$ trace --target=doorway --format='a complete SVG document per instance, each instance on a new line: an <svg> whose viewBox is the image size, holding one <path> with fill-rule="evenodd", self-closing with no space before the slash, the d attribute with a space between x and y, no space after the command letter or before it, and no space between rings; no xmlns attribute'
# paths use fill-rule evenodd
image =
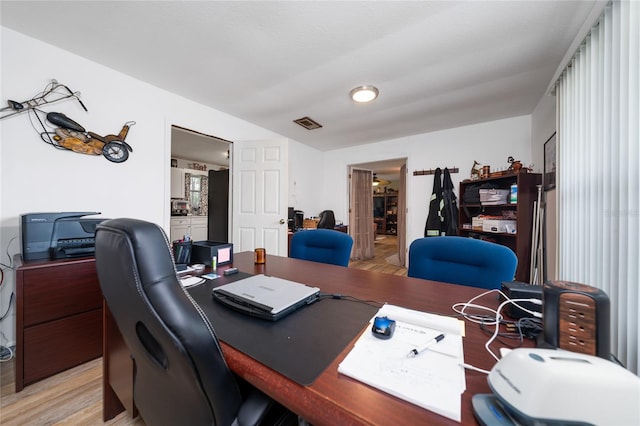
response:
<svg viewBox="0 0 640 426"><path fill-rule="evenodd" d="M210 219L214 214L220 224L220 218L230 218L229 201L231 190L228 178L222 189L219 184L211 186L212 172L226 171L228 177L230 166L231 142L193 130L178 126L171 125L171 199L183 199L189 203L188 211L182 212L176 217L172 211L170 235L180 235L185 231L196 240L210 240L214 230L217 239L223 242L228 241L231 232L229 221L225 221L225 230L211 229ZM220 204L212 203L211 190L217 193L216 199L226 199L226 203ZM188 227L183 231L173 232L174 226ZM220 194L227 194L223 198Z"/></svg>
<svg viewBox="0 0 640 426"><path fill-rule="evenodd" d="M400 158L374 162L354 164L349 166L350 169L366 169L372 171L372 181L370 186L361 190L360 196L372 197L373 205L372 211L366 212L371 218L371 222L375 229L374 255L369 259L358 259L353 266L365 269L369 267L385 269L385 263L390 269L397 268L392 272L401 274L406 262L406 158ZM356 247L358 235L352 235ZM350 211L358 206L350 204ZM354 190L350 182L350 191Z"/></svg>

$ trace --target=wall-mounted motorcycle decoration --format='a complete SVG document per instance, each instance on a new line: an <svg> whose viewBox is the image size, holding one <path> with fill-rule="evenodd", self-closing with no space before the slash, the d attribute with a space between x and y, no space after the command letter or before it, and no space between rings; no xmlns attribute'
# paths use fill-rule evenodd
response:
<svg viewBox="0 0 640 426"><path fill-rule="evenodd" d="M58 149L64 149L88 155L102 155L108 160L115 163L121 163L127 160L132 149L125 141L129 128L136 123L132 120L124 124L119 134L102 136L90 131L86 131L84 127L60 112L51 112L47 113L38 107L68 99L76 99L85 111L89 111L80 99L80 92L73 92L67 86L52 80L41 93L26 101L20 102L8 100L8 106L0 109L0 113L4 113L0 119L4 119L24 112L33 113L43 131L36 129L44 142ZM58 127L48 126L54 130L48 130L41 116L46 116L46 122Z"/></svg>

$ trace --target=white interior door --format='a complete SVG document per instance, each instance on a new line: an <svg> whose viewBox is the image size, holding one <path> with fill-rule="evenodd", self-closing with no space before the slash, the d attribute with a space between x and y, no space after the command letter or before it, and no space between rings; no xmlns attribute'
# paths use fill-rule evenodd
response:
<svg viewBox="0 0 640 426"><path fill-rule="evenodd" d="M265 141L234 142L232 159L233 169L233 234L234 252L251 251L258 247L265 247L267 254L287 256L287 230L288 146L288 140L271 140Z"/></svg>

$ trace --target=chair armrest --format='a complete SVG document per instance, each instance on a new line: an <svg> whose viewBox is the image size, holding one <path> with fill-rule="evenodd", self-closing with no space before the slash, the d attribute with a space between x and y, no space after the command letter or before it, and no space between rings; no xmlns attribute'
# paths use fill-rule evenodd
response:
<svg viewBox="0 0 640 426"><path fill-rule="evenodd" d="M274 403L272 399L258 390L252 390L244 401L241 406L234 426L252 426L260 424L260 423Z"/></svg>

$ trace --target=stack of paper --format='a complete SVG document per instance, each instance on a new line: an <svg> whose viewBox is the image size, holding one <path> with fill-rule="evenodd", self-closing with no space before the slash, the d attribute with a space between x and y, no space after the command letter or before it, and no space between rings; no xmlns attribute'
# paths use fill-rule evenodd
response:
<svg viewBox="0 0 640 426"><path fill-rule="evenodd" d="M187 276L180 279L181 285L184 287L188 287L200 284L204 282L206 280L202 279L204 278L191 276Z"/></svg>
<svg viewBox="0 0 640 426"><path fill-rule="evenodd" d="M461 421L461 395L466 388L465 373L462 365L464 361L462 338L464 334L464 323L454 318L425 313L385 304L375 316L385 316L396 321L395 333L391 339L383 340L374 336L368 327L356 343L352 350L338 367L338 371L342 373L395 396L456 421ZM410 351L421 348L428 342L441 334L445 334L445 338L413 357L407 357Z"/></svg>

